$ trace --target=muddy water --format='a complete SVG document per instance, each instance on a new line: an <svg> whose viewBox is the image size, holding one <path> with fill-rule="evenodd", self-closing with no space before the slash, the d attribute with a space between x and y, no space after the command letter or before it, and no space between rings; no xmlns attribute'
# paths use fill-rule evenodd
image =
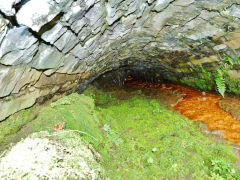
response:
<svg viewBox="0 0 240 180"><path fill-rule="evenodd" d="M207 124L209 130L219 130L217 132L225 139L235 143L240 146L240 121L234 119L232 115L228 112L219 107L219 102L222 97L216 94L201 92L184 86L172 84L163 84L161 85L157 84L153 84L145 82L137 82L130 79L127 82L128 85L138 86L142 88L148 88L159 91L164 92L162 91L169 92L180 92L182 96L178 98L176 102L176 99L174 104L170 104L174 109L180 111L181 114L187 117L191 120L196 121L201 121Z"/></svg>

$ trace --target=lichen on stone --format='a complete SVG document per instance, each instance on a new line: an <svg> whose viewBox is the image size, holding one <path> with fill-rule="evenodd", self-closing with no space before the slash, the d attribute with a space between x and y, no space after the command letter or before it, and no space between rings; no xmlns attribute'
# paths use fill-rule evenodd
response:
<svg viewBox="0 0 240 180"><path fill-rule="evenodd" d="M49 134L46 130L41 132L35 133L29 136L25 139L16 144L0 161L0 179L96 179L100 178L103 174L103 170L100 164L96 160L93 153L88 147L86 143L76 132L68 131L59 131Z"/></svg>

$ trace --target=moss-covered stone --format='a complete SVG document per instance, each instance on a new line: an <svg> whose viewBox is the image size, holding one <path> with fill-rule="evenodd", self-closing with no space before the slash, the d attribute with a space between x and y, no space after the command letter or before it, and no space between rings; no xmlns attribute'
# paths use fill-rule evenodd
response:
<svg viewBox="0 0 240 180"><path fill-rule="evenodd" d="M50 134L46 131L42 131L31 135L25 139L16 144L4 157L0 159L0 178L3 179L72 179L102 179L104 176L103 170L100 165L97 161L93 153L83 139L79 136L78 132L70 131L58 131Z"/></svg>

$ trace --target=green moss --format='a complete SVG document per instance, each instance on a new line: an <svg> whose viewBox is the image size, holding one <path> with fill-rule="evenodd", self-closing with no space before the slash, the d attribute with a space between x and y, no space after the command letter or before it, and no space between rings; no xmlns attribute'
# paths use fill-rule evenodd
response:
<svg viewBox="0 0 240 180"><path fill-rule="evenodd" d="M95 139L101 140L102 136L100 135L100 131L98 127L98 121L97 114L94 109L95 107L93 99L87 96L81 95L75 93L58 100L55 102L48 106L41 108L41 112L39 113L37 117L31 117L34 112L37 107L35 107L25 110L20 113L13 116L0 124L1 132L1 145L6 145L13 141L18 140L25 137L31 133L40 131L44 130L53 131L54 126L61 123L65 123L65 129L78 129L90 135L82 134L86 140L92 143L96 144Z"/></svg>
<svg viewBox="0 0 240 180"><path fill-rule="evenodd" d="M167 109L154 100L149 100L142 96L135 97L126 101L118 102L118 105L101 109L102 121L102 125L106 131L107 141L103 147L98 149L105 161L104 165L107 170L107 176L111 179L161 179L165 178L176 179L190 175L196 178L199 177L206 179L210 178L212 165L210 160L219 160L231 163L237 159L233 154L231 147L226 144L217 143L201 134L199 128L192 122L180 115Z"/></svg>
<svg viewBox="0 0 240 180"><path fill-rule="evenodd" d="M240 82L237 80L233 80L228 77L226 77L225 83L226 81L227 90L226 91L230 93L238 94L239 96L240 92Z"/></svg>
<svg viewBox="0 0 240 180"><path fill-rule="evenodd" d="M14 115L10 117L6 120L0 123L0 145L3 145L8 143L5 139L6 136L11 135L16 133L26 124L33 120L38 111L39 111L40 108L37 104L36 106L30 108L19 112Z"/></svg>
<svg viewBox="0 0 240 180"><path fill-rule="evenodd" d="M90 135L81 134L86 140L92 143L96 144L95 139L101 141L102 138L100 134L101 134L97 124L99 124L97 114L98 114L94 109L95 107L93 99L89 97L75 93L61 99L50 105L50 107L46 107L41 110L41 112L37 118L28 124L34 131L40 131L45 130L52 131L54 126L55 125L61 123L65 123L65 129L74 129L82 131ZM66 101L68 103L62 103Z"/></svg>
<svg viewBox="0 0 240 180"><path fill-rule="evenodd" d="M72 94L61 99L47 107L42 108L37 118L25 125L22 129L31 128L31 132L44 130L53 131L54 125L66 122L65 128L82 131L81 136L93 145L96 150L102 155L103 161L102 165L105 169L107 178L112 179L165 179L163 178L176 179L183 178L190 176L200 179L209 179L215 172L213 162L223 162L236 171L234 175L238 175L238 170L231 165L238 159L232 152L231 146L225 143L217 142L201 133L199 127L193 122L173 111L168 110L157 101L138 92L132 93L128 96L127 100L118 99L115 92L104 92L91 87L85 91L86 95ZM30 109L25 112L31 113ZM97 105L95 107L94 99Z"/></svg>

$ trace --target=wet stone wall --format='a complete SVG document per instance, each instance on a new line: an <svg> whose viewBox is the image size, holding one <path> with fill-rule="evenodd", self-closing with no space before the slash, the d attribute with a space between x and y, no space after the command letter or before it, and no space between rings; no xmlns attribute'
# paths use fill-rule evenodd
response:
<svg viewBox="0 0 240 180"><path fill-rule="evenodd" d="M105 72L128 66L135 67L160 69L163 77L179 81L186 84L191 84L188 78L196 76L203 66L208 72L215 72L217 64L227 56L234 60L238 58L240 46L240 0L9 0L0 1L0 120L4 119L10 115L20 110L31 106L40 98L58 92L63 92L76 87L82 88L88 83ZM236 63L229 73L229 82L236 82L229 85L229 89L234 86L238 87L237 83L240 77L239 67Z"/></svg>

